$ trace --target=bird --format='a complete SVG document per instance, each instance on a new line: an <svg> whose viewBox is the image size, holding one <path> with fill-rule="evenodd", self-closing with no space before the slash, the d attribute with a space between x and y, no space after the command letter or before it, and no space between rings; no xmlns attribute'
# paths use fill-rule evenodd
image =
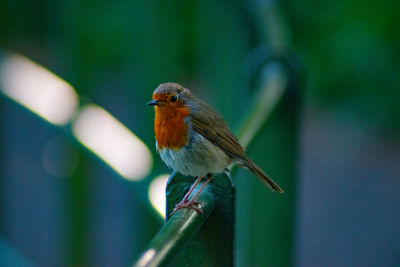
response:
<svg viewBox="0 0 400 267"><path fill-rule="evenodd" d="M174 208L171 215L181 208L189 208L203 214L200 204L196 200L200 193L216 174L223 172L233 164L247 169L258 178L272 191L283 193L282 188L276 183L246 155L245 151L220 114L206 103L198 98L188 89L177 83L167 82L159 85L153 92L152 99L147 104L154 107L155 112L154 127L156 148L163 162L170 168L186 176L198 177L183 198ZM207 179L190 199L191 194L203 178Z"/></svg>

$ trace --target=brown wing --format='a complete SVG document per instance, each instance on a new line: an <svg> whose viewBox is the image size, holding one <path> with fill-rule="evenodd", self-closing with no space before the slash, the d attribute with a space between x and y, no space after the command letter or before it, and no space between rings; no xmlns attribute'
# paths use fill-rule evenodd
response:
<svg viewBox="0 0 400 267"><path fill-rule="evenodd" d="M192 116L192 123L193 129L214 144L222 150L233 158L236 158L244 160L248 158L238 140L230 130L225 122L219 114L211 108L204 103L201 103L201 108L196 111Z"/></svg>
<svg viewBox="0 0 400 267"><path fill-rule="evenodd" d="M230 130L220 115L204 103L200 102L201 108L192 113L192 123L193 129L218 147L233 158L241 160L240 165L246 167L268 187L273 191L284 192L267 174L252 161L248 157L238 140Z"/></svg>

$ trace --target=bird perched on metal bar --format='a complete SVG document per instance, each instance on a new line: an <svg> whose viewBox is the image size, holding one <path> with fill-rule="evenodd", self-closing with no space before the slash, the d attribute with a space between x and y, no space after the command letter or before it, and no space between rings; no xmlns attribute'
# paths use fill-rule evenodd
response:
<svg viewBox="0 0 400 267"><path fill-rule="evenodd" d="M165 164L170 168L179 172L183 175L198 177L180 203L178 203L172 213L183 208L190 208L202 213L196 198L209 182L215 174L222 172L231 165L236 164L247 169L262 181L271 191L284 192L269 176L248 157L237 139L218 112L196 97L187 89L176 83L163 83L158 86L153 93L152 100L146 104L155 106L155 114L154 129L156 141L156 148ZM189 198L193 191L203 178L207 178L194 196Z"/></svg>

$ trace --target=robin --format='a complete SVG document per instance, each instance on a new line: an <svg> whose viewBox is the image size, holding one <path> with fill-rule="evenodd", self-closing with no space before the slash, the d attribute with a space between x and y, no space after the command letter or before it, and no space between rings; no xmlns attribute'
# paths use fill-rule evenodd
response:
<svg viewBox="0 0 400 267"><path fill-rule="evenodd" d="M196 97L187 89L176 83L163 83L158 86L153 93L152 100L146 104L155 106L155 118L154 127L156 142L156 148L162 160L169 168L173 169L186 176L198 177L180 203L178 203L172 213L183 208L190 208L202 213L196 198L209 182L215 174L222 172L231 165L236 164L247 169L262 181L271 191L284 192L281 188L247 156L242 146L219 114L204 102ZM189 198L193 191L203 178L207 179L191 199Z"/></svg>

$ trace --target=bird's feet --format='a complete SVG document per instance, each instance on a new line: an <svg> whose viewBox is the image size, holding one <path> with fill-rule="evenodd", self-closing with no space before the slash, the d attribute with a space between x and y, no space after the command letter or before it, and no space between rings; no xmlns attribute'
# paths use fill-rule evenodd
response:
<svg viewBox="0 0 400 267"><path fill-rule="evenodd" d="M186 208L195 210L196 211L201 214L203 214L203 210L199 207L201 205L200 202L191 200L187 200L183 199L182 201L177 204L176 205L171 214L171 216L177 211L180 209Z"/></svg>

